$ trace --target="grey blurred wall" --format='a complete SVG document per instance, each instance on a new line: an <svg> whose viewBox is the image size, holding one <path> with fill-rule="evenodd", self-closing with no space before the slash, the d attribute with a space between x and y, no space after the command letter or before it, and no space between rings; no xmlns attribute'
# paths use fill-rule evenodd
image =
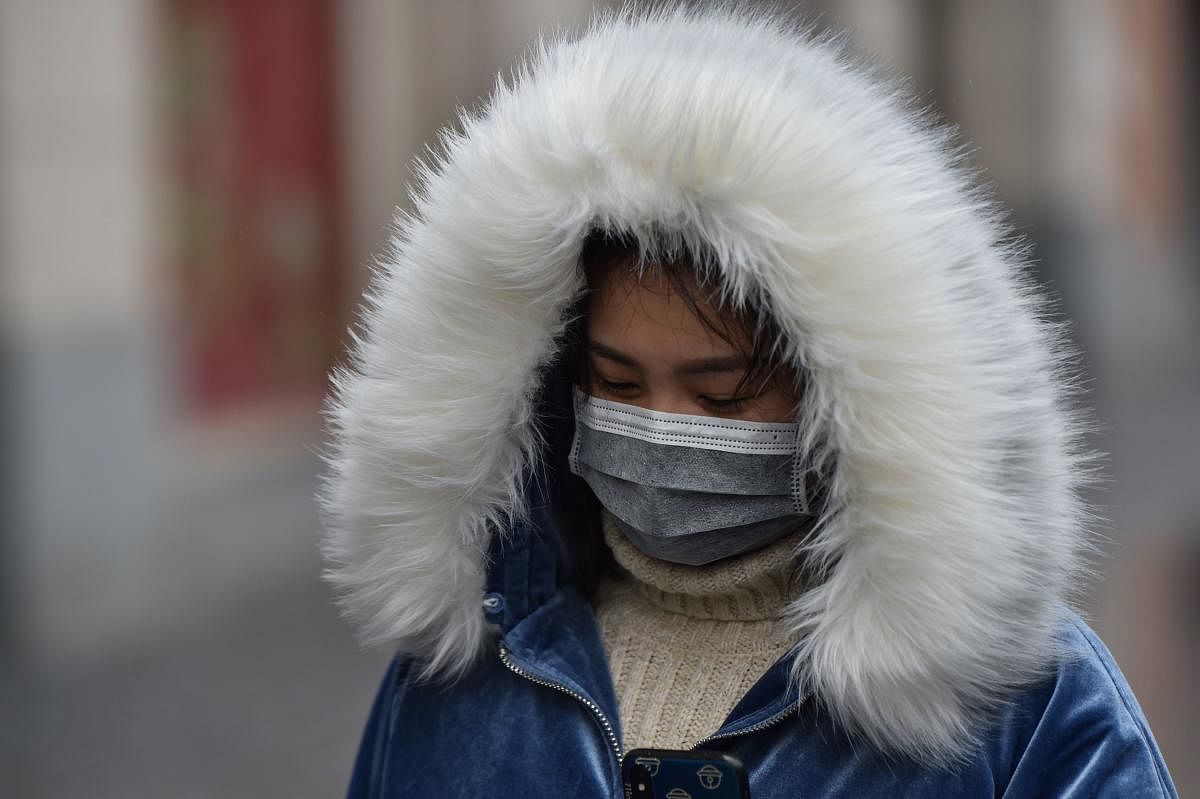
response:
<svg viewBox="0 0 1200 799"><path fill-rule="evenodd" d="M87 656L142 625L164 586L154 586L147 554L154 543L155 517L162 512L165 418L161 316L155 293L160 221L155 209L154 128L150 92L154 58L147 2L117 2L104 7L9 1L0 6L0 246L3 269L3 336L9 357L4 379L9 407L4 423L11 456L9 522L4 533L6 581L19 608L12 631L28 658L43 664Z"/></svg>

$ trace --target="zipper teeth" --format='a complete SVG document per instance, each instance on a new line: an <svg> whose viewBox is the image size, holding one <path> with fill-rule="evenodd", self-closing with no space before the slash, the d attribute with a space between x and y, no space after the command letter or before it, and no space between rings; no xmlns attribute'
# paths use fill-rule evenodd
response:
<svg viewBox="0 0 1200 799"><path fill-rule="evenodd" d="M509 670L534 683L555 689L574 698L586 706L600 722L607 736L609 743L619 762L623 761L623 751L611 724L600 708L590 700L560 683L543 679L531 674L512 662L505 647L499 646L499 655L502 662ZM704 744L717 740L745 735L771 727L779 723L797 711L809 695L804 693L795 703L776 715L741 730L724 734L707 736L690 748L697 749Z"/></svg>
<svg viewBox="0 0 1200 799"><path fill-rule="evenodd" d="M600 722L607 736L609 743L617 758L619 764L623 758L623 751L620 743L611 724L600 708L590 700L562 684L540 678L531 674L515 664L509 658L507 649L503 646L499 646L499 653L500 659L507 668L520 676L537 684L552 688L573 697L589 708Z"/></svg>
<svg viewBox="0 0 1200 799"><path fill-rule="evenodd" d="M765 729L779 723L797 711L807 698L807 694L801 696L798 700L783 711L771 717L744 729L728 733L708 736L700 740L691 749L697 749L707 743L716 740L744 735Z"/></svg>

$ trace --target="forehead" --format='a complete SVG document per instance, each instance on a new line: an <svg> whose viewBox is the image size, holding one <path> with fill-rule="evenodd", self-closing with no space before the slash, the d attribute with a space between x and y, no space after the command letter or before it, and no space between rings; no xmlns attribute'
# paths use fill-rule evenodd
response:
<svg viewBox="0 0 1200 799"><path fill-rule="evenodd" d="M731 314L718 308L706 298L706 292L689 279L686 289L696 305L694 310L660 269L648 267L640 277L627 267L614 270L590 296L587 307L589 340L622 350L637 359L678 360L732 355L737 351L734 345L715 333L697 315L697 310L722 329L732 333L734 341L747 337L744 327Z"/></svg>

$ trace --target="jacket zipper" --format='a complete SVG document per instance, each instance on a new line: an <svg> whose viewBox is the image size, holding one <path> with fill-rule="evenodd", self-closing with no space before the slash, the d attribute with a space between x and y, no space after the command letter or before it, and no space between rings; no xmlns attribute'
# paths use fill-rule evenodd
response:
<svg viewBox="0 0 1200 799"><path fill-rule="evenodd" d="M728 733L710 735L702 739L692 746L692 750L698 749L705 744L716 740L741 736L760 731L776 725L797 711L807 698L807 693L783 710L768 718L744 729Z"/></svg>
<svg viewBox="0 0 1200 799"><path fill-rule="evenodd" d="M622 747L609 720L595 703L564 685L535 676L514 663L510 658L507 649L501 644L499 648L499 655L502 662L509 670L536 684L552 688L573 697L587 707L599 722L606 735L611 748L620 764L623 759ZM779 723L797 711L807 698L806 693L782 711L747 728L729 733L711 735L703 738L690 748L694 750L712 741L749 734L766 729Z"/></svg>
<svg viewBox="0 0 1200 799"><path fill-rule="evenodd" d="M584 696L562 684L535 676L514 663L510 658L507 648L500 644L499 649L499 655L502 662L508 669L534 683L552 688L573 697L586 706L593 714L606 734L608 742L617 759L618 768L623 759L623 750L612 725L599 707L593 702Z"/></svg>

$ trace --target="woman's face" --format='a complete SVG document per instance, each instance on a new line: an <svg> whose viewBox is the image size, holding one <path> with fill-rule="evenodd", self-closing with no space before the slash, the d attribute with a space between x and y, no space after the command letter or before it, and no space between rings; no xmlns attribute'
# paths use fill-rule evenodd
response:
<svg viewBox="0 0 1200 799"><path fill-rule="evenodd" d="M748 345L740 349L723 340L701 322L658 269L647 269L640 282L629 269L614 269L592 294L587 306L588 322L588 392L594 396L657 411L760 421L793 421L797 401L789 374L764 384L750 379L738 393L737 387L747 369ZM727 316L705 300L703 291L693 290L697 307L710 319L724 321ZM742 338L736 343L749 345L749 336L741 325L730 325Z"/></svg>

